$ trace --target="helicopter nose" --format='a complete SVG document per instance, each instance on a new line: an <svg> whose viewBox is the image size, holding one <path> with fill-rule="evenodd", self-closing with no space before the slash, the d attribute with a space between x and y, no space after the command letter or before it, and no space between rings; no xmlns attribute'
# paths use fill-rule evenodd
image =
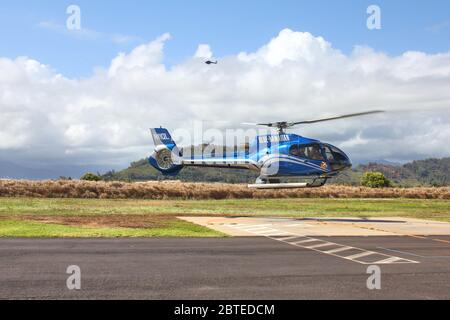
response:
<svg viewBox="0 0 450 320"><path fill-rule="evenodd" d="M348 155L341 151L342 153L343 158L341 162L341 163L343 167L343 169L349 169L353 166L351 161Z"/></svg>
<svg viewBox="0 0 450 320"><path fill-rule="evenodd" d="M328 155L331 168L334 171L340 171L344 170L349 169L353 166L352 165L350 158L341 150L333 146L329 145L325 146L325 150L328 150L331 154Z"/></svg>
<svg viewBox="0 0 450 320"><path fill-rule="evenodd" d="M346 154L346 158L347 158L345 162L344 160L345 169L351 169L353 165L349 157Z"/></svg>

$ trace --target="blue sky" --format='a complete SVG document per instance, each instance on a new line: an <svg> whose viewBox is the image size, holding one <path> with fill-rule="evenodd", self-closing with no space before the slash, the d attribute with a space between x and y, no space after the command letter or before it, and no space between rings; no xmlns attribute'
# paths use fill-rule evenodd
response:
<svg viewBox="0 0 450 320"><path fill-rule="evenodd" d="M127 52L141 43L149 42L167 31L174 37L168 42L165 52L165 63L169 65L177 64L193 55L199 43L210 44L216 56L220 57L244 51L254 51L286 27L298 31L307 31L317 36L322 36L336 48L346 53L350 52L354 45L366 45L392 55L397 55L409 50L417 50L432 53L449 51L450 41L450 1L445 0L423 1L406 1L402 0L376 1L357 0L353 1L310 1L290 0L280 1L254 0L238 1L234 0L220 1L156 1L140 0L117 1L97 0L93 1L18 0L1 2L0 7L0 56L11 58L19 56L28 56L52 67L58 72L70 77L88 77L96 66L108 66L112 58L122 51ZM63 27L67 18L66 9L69 4L78 4L82 11L82 26L103 36L92 38L76 38L53 29L40 26L43 22ZM366 27L366 8L371 4L378 4L382 10L382 31L369 31ZM109 39L116 34L130 36L129 41L117 44Z"/></svg>

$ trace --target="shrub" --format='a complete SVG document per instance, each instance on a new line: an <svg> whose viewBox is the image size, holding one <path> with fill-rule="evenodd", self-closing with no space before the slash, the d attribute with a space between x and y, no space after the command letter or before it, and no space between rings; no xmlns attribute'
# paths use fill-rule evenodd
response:
<svg viewBox="0 0 450 320"><path fill-rule="evenodd" d="M387 178L385 177L383 173L379 172L366 172L363 176L361 181L361 185L366 187L373 188L380 188L391 187L392 185L391 181Z"/></svg>
<svg viewBox="0 0 450 320"><path fill-rule="evenodd" d="M93 173L87 173L83 175L80 179L80 180L89 181L100 181L102 180L100 176Z"/></svg>

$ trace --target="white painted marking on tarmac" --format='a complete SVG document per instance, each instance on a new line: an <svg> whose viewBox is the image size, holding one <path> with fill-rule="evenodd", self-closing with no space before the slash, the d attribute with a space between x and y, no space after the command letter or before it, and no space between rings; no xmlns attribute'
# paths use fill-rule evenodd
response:
<svg viewBox="0 0 450 320"><path fill-rule="evenodd" d="M311 249L315 249L325 247L332 246L336 245L332 243L327 242L329 243L320 244L306 247L306 248Z"/></svg>
<svg viewBox="0 0 450 320"><path fill-rule="evenodd" d="M297 245L304 244L302 243L316 242L321 240L319 240L310 238L310 239L299 241L295 242L291 242L290 244Z"/></svg>
<svg viewBox="0 0 450 320"><path fill-rule="evenodd" d="M340 252L349 250L353 249L352 247L344 246L339 245L341 246L340 248L332 249L333 250L326 251L323 253L332 254L338 253Z"/></svg>
<svg viewBox="0 0 450 320"><path fill-rule="evenodd" d="M288 235L290 233L285 232L282 232L274 234L271 236L275 236L280 237Z"/></svg>
<svg viewBox="0 0 450 320"><path fill-rule="evenodd" d="M257 235L295 246L334 256L364 265L386 264L409 263L419 263L421 262L397 257L377 252L367 250L355 247L347 246L314 238L283 231L268 227L273 225L271 224L267 225L240 225L238 226L230 224L225 226ZM359 259L372 255L377 255L385 258L375 262L366 262ZM351 249L360 251L360 253L347 256L339 255L338 253L344 252ZM326 251L319 249L331 246L337 246L338 248ZM296 239L294 238L299 238L304 240L288 242L288 240ZM289 235L289 237L279 238L275 237L281 235ZM316 244L310 245L312 242L320 242ZM263 227L259 228L253 229L256 227Z"/></svg>
<svg viewBox="0 0 450 320"><path fill-rule="evenodd" d="M404 260L404 259L397 257L391 257L386 259L380 260L378 261L373 263L374 265L379 264L387 264L396 263L400 261L400 260Z"/></svg>
<svg viewBox="0 0 450 320"><path fill-rule="evenodd" d="M388 251L402 254L409 255L421 258L450 258L450 256L425 256L416 254L409 252L398 250L390 249L382 247L378 247L376 248Z"/></svg>
<svg viewBox="0 0 450 320"><path fill-rule="evenodd" d="M297 236L291 236L283 238L277 239L281 241L286 241L291 240L299 237Z"/></svg>
<svg viewBox="0 0 450 320"><path fill-rule="evenodd" d="M347 259L348 259L352 260L357 259L371 255L375 254L379 254L378 253L369 251L367 251L357 254L349 256L344 257Z"/></svg>
<svg viewBox="0 0 450 320"><path fill-rule="evenodd" d="M386 250L388 251L404 254L413 256L418 257L424 257L422 256L411 253L403 251L390 249L385 248L381 247L378 247L378 249Z"/></svg>

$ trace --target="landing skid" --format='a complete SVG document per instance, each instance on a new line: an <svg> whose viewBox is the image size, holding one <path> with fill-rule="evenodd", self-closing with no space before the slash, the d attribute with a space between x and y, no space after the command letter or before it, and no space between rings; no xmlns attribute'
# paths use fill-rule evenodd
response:
<svg viewBox="0 0 450 320"><path fill-rule="evenodd" d="M315 188L320 187L326 184L328 177L326 178L315 178L310 182L300 182L295 183L289 182L283 183L278 179L272 179L258 178L255 184L249 184L247 188L256 189L284 189L307 188Z"/></svg>
<svg viewBox="0 0 450 320"><path fill-rule="evenodd" d="M308 188L308 184L306 183L281 183L277 184L273 183L267 183L265 184L250 184L249 183L248 188L255 189L285 189L304 188Z"/></svg>

